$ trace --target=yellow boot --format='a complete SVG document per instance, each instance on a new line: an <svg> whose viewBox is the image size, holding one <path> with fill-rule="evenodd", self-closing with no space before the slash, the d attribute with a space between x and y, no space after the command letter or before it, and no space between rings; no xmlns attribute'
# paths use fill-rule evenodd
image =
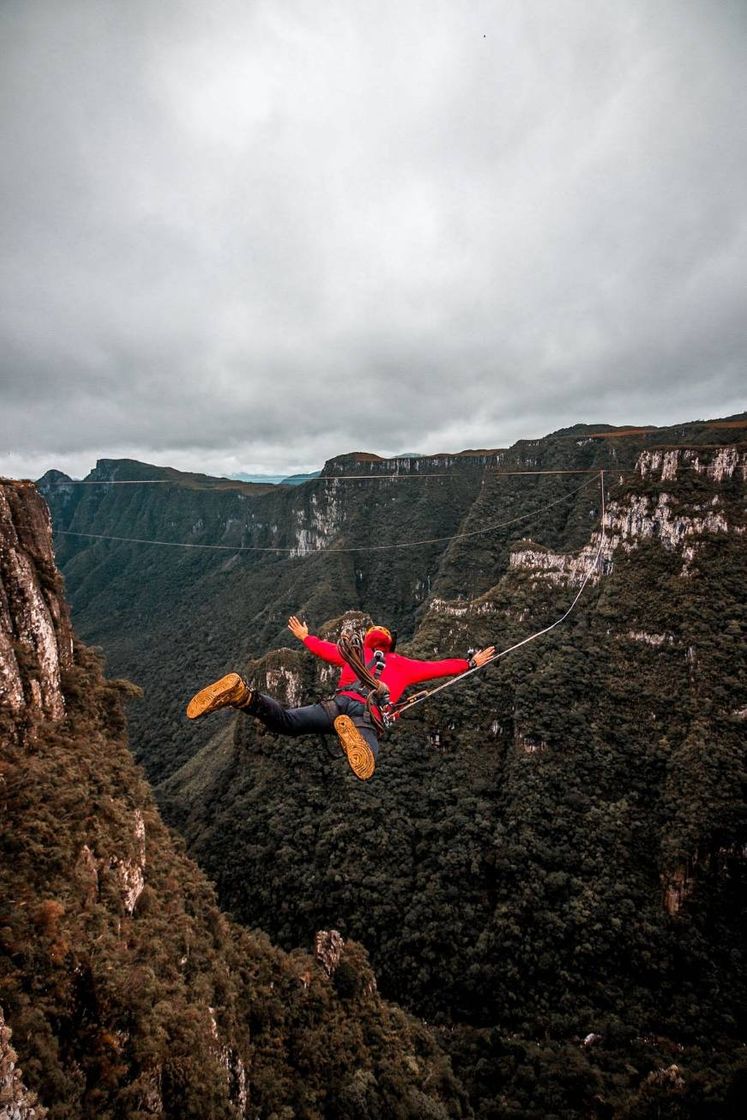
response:
<svg viewBox="0 0 747 1120"><path fill-rule="evenodd" d="M371 748L350 717L346 715L339 715L334 720L334 727L340 742L346 754L349 765L357 777L361 780L368 780L373 776L375 765L375 757Z"/></svg>
<svg viewBox="0 0 747 1120"><path fill-rule="evenodd" d="M186 710L188 718L195 719L209 713L225 707L243 707L251 701L253 694L240 675L235 673L230 673L199 691L190 701Z"/></svg>

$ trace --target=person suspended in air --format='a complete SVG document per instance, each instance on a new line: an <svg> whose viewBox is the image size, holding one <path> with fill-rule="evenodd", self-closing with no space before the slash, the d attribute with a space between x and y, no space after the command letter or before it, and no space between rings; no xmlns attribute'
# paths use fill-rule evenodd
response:
<svg viewBox="0 0 747 1120"><path fill-rule="evenodd" d="M318 703L300 707L286 707L270 696L250 688L238 673L230 673L199 691L187 705L187 717L194 719L223 708L232 707L256 718L271 731L292 736L336 733L352 770L359 779L366 780L373 776L379 749L379 737L387 725L387 711L411 685L443 677L453 676L483 665L494 656L494 646L477 651L470 659L461 658L427 661L405 657L395 652L396 638L385 626L375 625L366 630L361 646L342 639L337 645L309 633L308 626L294 615L289 619L288 629L315 656L342 669L334 696Z"/></svg>

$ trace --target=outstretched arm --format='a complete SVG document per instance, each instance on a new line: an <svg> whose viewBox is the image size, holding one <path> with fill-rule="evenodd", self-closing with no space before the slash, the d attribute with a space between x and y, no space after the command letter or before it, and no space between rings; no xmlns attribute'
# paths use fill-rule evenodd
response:
<svg viewBox="0 0 747 1120"><path fill-rule="evenodd" d="M288 628L295 637L302 642L310 652L327 662L342 667L345 663L339 653L335 644L321 639L309 633L308 626L296 616L290 616L288 623Z"/></svg>
<svg viewBox="0 0 747 1120"><path fill-rule="evenodd" d="M293 614L288 621L288 628L297 639L303 642L309 634L309 627Z"/></svg>
<svg viewBox="0 0 747 1120"><path fill-rule="evenodd" d="M413 659L407 659L407 672L411 683L416 683L462 673L473 667L481 667L485 664L494 656L495 646L490 646L475 653L470 661L459 658L455 658L438 661L424 661Z"/></svg>

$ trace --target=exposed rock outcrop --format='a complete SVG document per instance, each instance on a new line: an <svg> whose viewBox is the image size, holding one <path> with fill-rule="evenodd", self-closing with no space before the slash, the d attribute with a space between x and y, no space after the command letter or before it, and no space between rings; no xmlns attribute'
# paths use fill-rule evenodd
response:
<svg viewBox="0 0 747 1120"><path fill-rule="evenodd" d="M689 449L658 450L643 452L639 457L636 464L636 472L643 478L657 478L663 481L674 480L683 467L689 468L699 475L703 475L718 483L740 474L743 480L747 475L747 455L733 446L726 446L717 450L715 455L703 450Z"/></svg>
<svg viewBox="0 0 747 1120"><path fill-rule="evenodd" d="M609 571L616 549L631 554L645 539L656 539L667 551L680 550L683 557L682 576L689 575L699 539L707 535L744 534L744 524L732 524L715 493L706 505L698 504L685 509L672 493L662 491L655 495L627 493L607 505L604 541L600 529L592 533L589 543L576 553L558 553L534 544L520 545L511 552L510 565L512 569L526 569L547 582L580 585L589 573L592 582L596 582L605 571ZM707 453L675 450L643 452L637 459L635 471L642 478L674 483L684 467L718 484L740 472L744 478L747 456L730 447L723 447L709 457ZM601 563L592 571L592 565L599 552Z"/></svg>
<svg viewBox="0 0 747 1120"><path fill-rule="evenodd" d="M24 1084L22 1072L17 1064L17 1055L11 1044L11 1032L6 1025L2 1009L0 1007L0 1120L43 1120L47 1115L47 1110L38 1104L36 1095L28 1090Z"/></svg>
<svg viewBox="0 0 747 1120"><path fill-rule="evenodd" d="M0 485L0 709L14 716L17 734L22 737L42 718L61 719L66 711L61 686L61 672L72 665L73 637L68 608L63 596L63 584L54 562L49 512L43 500L30 483L2 481Z"/></svg>
<svg viewBox="0 0 747 1120"><path fill-rule="evenodd" d="M126 912L131 916L145 886L146 847L145 842L146 835L143 814L140 809L136 809L133 832L136 850L135 858L125 859L113 858L111 865L117 877L123 904Z"/></svg>
<svg viewBox="0 0 747 1120"><path fill-rule="evenodd" d="M318 931L315 938L315 956L329 977L333 975L340 963L345 943L340 933L336 930Z"/></svg>
<svg viewBox="0 0 747 1120"><path fill-rule="evenodd" d="M692 872L688 866L683 864L669 872L663 873L661 877L664 909L672 916L678 916L694 889L694 881Z"/></svg>

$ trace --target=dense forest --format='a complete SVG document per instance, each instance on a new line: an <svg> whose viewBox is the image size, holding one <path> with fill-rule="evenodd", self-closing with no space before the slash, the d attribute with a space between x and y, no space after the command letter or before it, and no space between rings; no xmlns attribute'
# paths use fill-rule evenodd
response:
<svg viewBox="0 0 747 1120"><path fill-rule="evenodd" d="M308 489L241 499L267 503L272 512L232 521L238 500L198 490L171 496L126 486L128 511L113 519L118 493L77 498L71 486L54 514L59 526L122 536L161 536L199 525L198 540L268 541L293 542L300 523L319 545L433 539L418 550L288 556L242 552L163 559L124 543L58 537L76 613L89 637L109 648L116 667L151 692L150 713L174 681L154 731L136 732L138 754L158 785L160 805L216 886L222 907L290 952L330 925L366 948L383 993L428 1023L480 1117L723 1118L741 1115L745 1089L745 896L747 825L745 757L745 460L737 421L600 438L594 429L576 429L501 452L419 462L419 471L447 476L397 482L383 478L393 464L369 464L375 482L325 483L324 498ZM400 624L403 652L416 656L448 655L497 640L503 648L548 625L566 610L602 543L602 558L576 609L562 626L407 716L384 744L374 781L358 784L330 742L280 740L243 717L220 713L192 732L179 710L193 688L228 668L244 669L260 688L310 699L330 689L330 677L283 632L288 613L302 611L313 628L334 639L344 617ZM603 465L607 473L607 530L601 543L599 482L595 475L508 476L504 470L590 470ZM327 474L363 469L358 459L328 463Z"/></svg>

